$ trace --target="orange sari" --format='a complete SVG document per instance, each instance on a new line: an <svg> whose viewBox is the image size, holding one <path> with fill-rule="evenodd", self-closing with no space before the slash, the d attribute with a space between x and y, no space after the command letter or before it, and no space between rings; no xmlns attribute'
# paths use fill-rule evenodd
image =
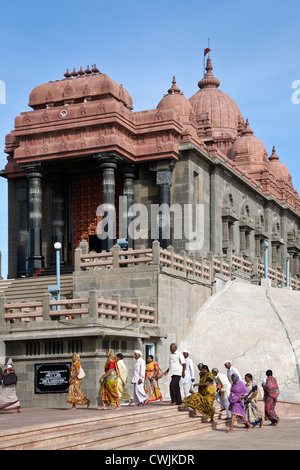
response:
<svg viewBox="0 0 300 470"><path fill-rule="evenodd" d="M80 357L78 354L74 354L72 360L71 369L70 367L69 383L70 383L68 396L67 399L67 403L70 403L74 405L85 405L90 403L90 401L84 394L81 389L82 379L78 379L77 376L81 365L80 362Z"/></svg>
<svg viewBox="0 0 300 470"><path fill-rule="evenodd" d="M159 388L158 384L158 380L155 377L155 368L156 366L158 370L158 365L156 362L152 361L152 362L147 364L146 366L145 385L145 391L148 397L149 397L148 402L153 402L162 399L162 395Z"/></svg>

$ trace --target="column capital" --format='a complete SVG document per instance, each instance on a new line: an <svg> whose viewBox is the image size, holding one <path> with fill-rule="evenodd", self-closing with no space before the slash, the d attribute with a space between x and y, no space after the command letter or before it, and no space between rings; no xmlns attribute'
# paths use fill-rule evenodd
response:
<svg viewBox="0 0 300 470"><path fill-rule="evenodd" d="M123 180L127 178L136 179L138 174L138 169L136 164L131 162L129 163L123 163L121 169L122 169L122 173L121 176Z"/></svg>
<svg viewBox="0 0 300 470"><path fill-rule="evenodd" d="M154 163L149 163L149 167L151 171L156 171L156 184L159 185L165 185L172 186L172 173L176 163L175 161L170 159L165 159L167 160L160 160Z"/></svg>
<svg viewBox="0 0 300 470"><path fill-rule="evenodd" d="M100 169L116 169L118 164L119 164L123 161L123 157L116 152L102 152L100 153L94 154L93 158L94 157L99 165Z"/></svg>
<svg viewBox="0 0 300 470"><path fill-rule="evenodd" d="M44 167L39 163L33 164L35 163L29 163L31 164L26 164L22 165L22 167L26 173L27 174L27 178L42 178L44 171Z"/></svg>

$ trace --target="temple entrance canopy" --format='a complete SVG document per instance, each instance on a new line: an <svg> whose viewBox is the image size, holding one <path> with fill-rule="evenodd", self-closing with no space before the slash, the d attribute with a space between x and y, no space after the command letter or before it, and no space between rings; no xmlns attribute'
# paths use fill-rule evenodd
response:
<svg viewBox="0 0 300 470"><path fill-rule="evenodd" d="M72 266L74 251L83 238L88 242L90 250L98 251L109 250L119 237L119 217L116 217L115 238L100 241L95 229L101 230L101 220L105 214L96 214L100 204L111 204L118 215L119 209L119 196L126 196L129 204L134 203L134 185L141 163L156 160L177 160L179 152L177 139L182 127L172 109L158 112L154 110L141 113L133 113L132 99L127 91L105 74L100 73L96 67L65 73L63 79L37 86L30 94L29 105L33 110L21 113L15 120L15 128L6 138L7 163L5 173L10 185L17 184L17 196L11 208L11 212L18 210L19 220L11 221L11 225L17 225L17 235L14 244L16 269L10 268L13 276L28 275L51 265L55 261L53 245L58 240L63 245L62 262ZM131 238L126 236L129 248L133 246Z"/></svg>

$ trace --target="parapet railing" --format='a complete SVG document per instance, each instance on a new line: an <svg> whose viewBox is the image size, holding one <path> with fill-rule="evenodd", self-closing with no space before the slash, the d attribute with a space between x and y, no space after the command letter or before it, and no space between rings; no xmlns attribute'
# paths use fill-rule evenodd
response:
<svg viewBox="0 0 300 470"><path fill-rule="evenodd" d="M106 299L99 297L97 292L93 288L89 293L89 298L84 298L53 300L49 293L44 293L42 301L12 302L6 303L4 295L0 297L0 323L35 322L39 322L53 320L72 320L76 318L84 319L85 318L91 319L92 318L114 319L121 320L129 324L135 322L152 323L156 323L156 305L154 301L147 306L140 304L139 300L135 299L131 302L122 302L119 294L114 295L112 299Z"/></svg>
<svg viewBox="0 0 300 470"><path fill-rule="evenodd" d="M162 249L158 241L154 241L151 248L146 249L132 250L131 249L124 251L120 249L119 245L114 245L110 252L96 253L84 253L80 247L75 250L75 271L89 271L101 269L126 267L142 265L158 265L162 267L167 267L186 278L192 276L206 282L211 283L217 274L230 278L238 275L255 282L264 276L264 266L256 256L251 260L237 255L231 250L227 250L227 254L219 256L215 254L210 253L196 260L194 254L188 254L183 250L179 253L175 253L172 245L166 249ZM268 276L273 286L285 286L287 282L287 277L283 271L268 267ZM290 275L289 280L289 286L300 291L300 281Z"/></svg>

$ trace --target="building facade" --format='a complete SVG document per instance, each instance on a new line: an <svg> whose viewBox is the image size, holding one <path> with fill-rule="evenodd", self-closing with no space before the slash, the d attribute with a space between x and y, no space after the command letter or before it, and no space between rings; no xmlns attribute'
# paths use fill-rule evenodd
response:
<svg viewBox="0 0 300 470"><path fill-rule="evenodd" d="M171 341L177 341L192 317L188 312L195 312L211 294L211 286L214 276L214 258L218 257L223 275L235 256L252 269L247 280L259 282L264 256L264 242L268 243L268 267L279 275L287 276L286 265L295 283L299 275L300 237L300 200L288 170L278 157L274 146L269 156L262 142L256 137L234 101L220 89L220 82L213 74L211 60L208 56L205 76L198 82L199 90L188 100L178 87L174 77L168 92L153 110L134 112L132 98L126 90L97 68L66 72L63 79L37 86L30 94L29 105L32 109L16 116L14 129L6 138L7 165L0 175L8 180L9 220L9 278L13 279L48 273L55 264L54 242L61 242L61 273L68 267L73 271L73 306L89 301L89 319L80 321L76 332L68 325L56 324L46 292L42 300L42 316L45 321L34 328L18 324L8 325L9 307L2 309L3 333L12 354L18 357L25 374L33 374L32 360L47 362L46 348L54 348L56 360L80 349L90 364L93 394L97 386L97 375L103 364L105 347L109 344L127 351L130 357L134 349L154 345L160 358L167 360L161 348ZM137 266L124 258L116 245L126 239L126 248L145 257L145 266ZM197 292L193 285L183 287L172 271L184 263L184 277L200 275ZM165 265L170 277L169 281L158 281L162 263L153 244L157 239L161 250L172 254ZM120 300L131 304L140 325L124 325ZM113 307L120 309L109 315L98 309L101 298L113 300ZM99 269L85 268L83 263L94 260ZM181 288L186 300L183 309L179 306ZM33 350L41 353L26 359L26 352ZM141 312L140 305L148 308L147 314ZM38 338L39 345L34 345L33 337ZM53 342L58 330L59 339Z"/></svg>

